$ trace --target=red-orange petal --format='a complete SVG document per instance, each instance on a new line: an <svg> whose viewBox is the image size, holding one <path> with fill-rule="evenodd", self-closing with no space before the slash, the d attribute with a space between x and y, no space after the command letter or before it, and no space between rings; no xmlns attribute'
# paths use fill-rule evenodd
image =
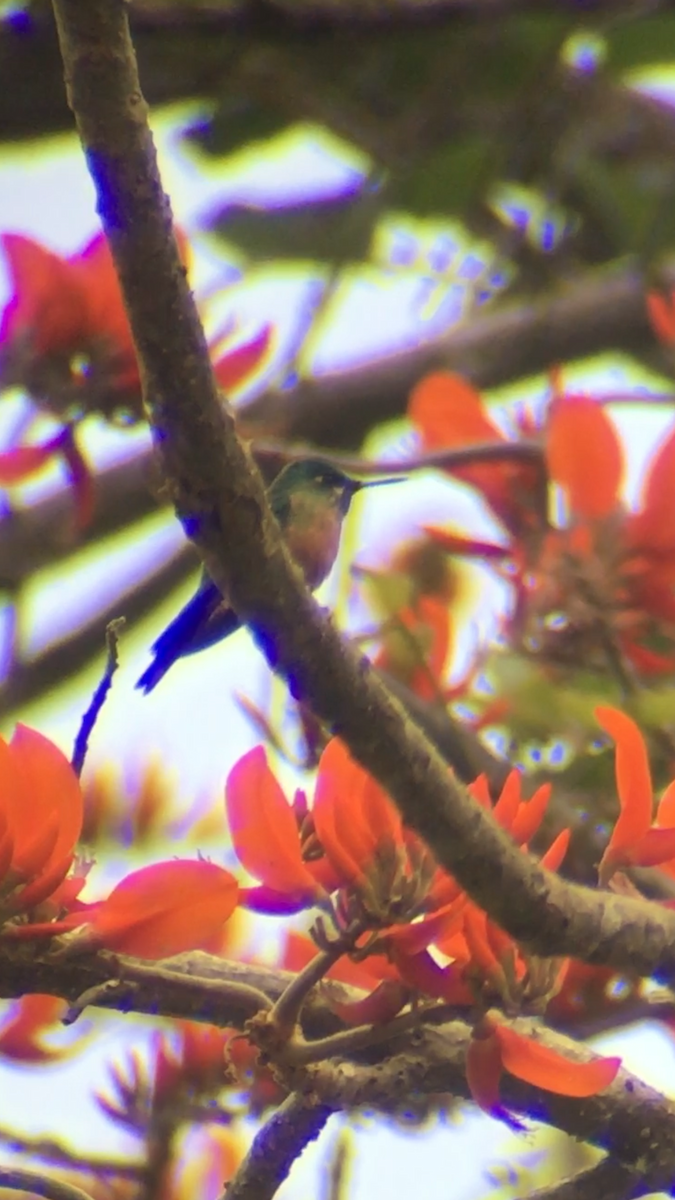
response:
<svg viewBox="0 0 675 1200"><path fill-rule="evenodd" d="M252 339L224 352L216 361L213 368L219 386L226 391L234 389L246 380L259 366L269 351L273 334L273 326L267 323Z"/></svg>
<svg viewBox="0 0 675 1200"><path fill-rule="evenodd" d="M0 236L0 242L8 265L12 295L0 322L0 341L6 342L16 338L28 337L30 348L37 354L68 353L82 343L85 323L85 302L81 287L69 263L30 238L19 234L5 233Z"/></svg>
<svg viewBox="0 0 675 1200"><path fill-rule="evenodd" d="M13 1003L10 1015L0 1029L0 1056L21 1063L38 1063L60 1059L70 1052L68 1048L51 1048L42 1044L41 1038L45 1031L56 1024L65 1013L67 1006L65 1001L55 996L35 993L24 996Z"/></svg>
<svg viewBox="0 0 675 1200"><path fill-rule="evenodd" d="M675 858L675 828L652 828L637 842L631 847L626 847L627 861L632 865L648 867L662 864Z"/></svg>
<svg viewBox="0 0 675 1200"><path fill-rule="evenodd" d="M650 769L645 742L637 724L627 715L612 707L600 706L595 709L595 716L599 724L616 742L615 769L618 793L621 810L608 845L615 851L634 843L644 836L652 824L653 796Z"/></svg>
<svg viewBox="0 0 675 1200"><path fill-rule="evenodd" d="M544 854L541 857L541 864L551 871L557 871L561 866L567 852L571 836L571 830L568 828L561 830Z"/></svg>
<svg viewBox="0 0 675 1200"><path fill-rule="evenodd" d="M114 888L109 897L88 914L90 931L96 944L108 949L145 958L159 959L200 948L218 933L237 906L239 888L236 879L219 865L202 860L174 860L145 867L127 876Z"/></svg>
<svg viewBox="0 0 675 1200"><path fill-rule="evenodd" d="M226 809L232 841L239 860L248 872L273 891L316 898L320 889L302 860L299 833L293 811L268 764L264 747L258 746L243 756L233 767L228 777L225 790Z"/></svg>
<svg viewBox="0 0 675 1200"><path fill-rule="evenodd" d="M650 460L642 487L639 508L632 521L631 540L640 549L659 552L675 549L675 426L660 443Z"/></svg>
<svg viewBox="0 0 675 1200"><path fill-rule="evenodd" d="M31 841L36 824L46 825L55 811L58 825L58 834L53 853L57 859L72 851L80 836L83 817L83 798L79 780L66 756L55 744L34 729L18 723L10 744L10 751L22 794L17 805L14 799L10 816L18 853L22 845Z"/></svg>
<svg viewBox="0 0 675 1200"><path fill-rule="evenodd" d="M460 1005L473 1005L475 997L463 978L461 966L454 963L441 967L426 949L415 955L400 954L394 945L392 949L392 958L402 980L409 986L429 997Z"/></svg>
<svg viewBox="0 0 675 1200"><path fill-rule="evenodd" d="M665 790L659 802L657 810L657 819L659 826L668 828L675 826L675 781L672 781Z"/></svg>
<svg viewBox="0 0 675 1200"><path fill-rule="evenodd" d="M406 1004L409 998L409 989L399 980L383 980L367 995L359 1000L345 1001L339 999L328 986L323 989L323 994L328 1006L342 1021L351 1026L366 1025L382 1025L392 1020Z"/></svg>
<svg viewBox="0 0 675 1200"><path fill-rule="evenodd" d="M0 486L7 487L23 482L39 472L52 461L59 445L58 440L51 439L41 445L29 446L18 446L4 452L0 453Z"/></svg>
<svg viewBox="0 0 675 1200"><path fill-rule="evenodd" d="M645 297L648 316L653 329L658 338L668 346L675 341L675 308L672 293L666 296L656 291L649 291Z"/></svg>
<svg viewBox="0 0 675 1200"><path fill-rule="evenodd" d="M521 803L521 772L515 768L509 774L503 786L499 797L493 809L493 817L502 828L509 831Z"/></svg>
<svg viewBox="0 0 675 1200"><path fill-rule="evenodd" d="M487 1037L472 1037L467 1049L466 1064L467 1081L472 1097L482 1110L490 1115L500 1110L499 1095L499 1087L502 1071L501 1049L497 1037L493 1034Z"/></svg>
<svg viewBox="0 0 675 1200"><path fill-rule="evenodd" d="M332 738L321 755L312 810L317 837L326 855L344 882L358 883L363 880L365 867L370 863L377 846L376 839L366 823L362 805L366 773L351 757L345 745L337 738Z"/></svg>
<svg viewBox="0 0 675 1200"><path fill-rule="evenodd" d="M614 1080L621 1065L621 1059L617 1057L598 1057L588 1062L572 1062L558 1052L517 1032L513 1029L495 1022L493 1027L500 1046L503 1067L511 1074L534 1086L563 1095L581 1098L594 1095L608 1087Z"/></svg>
<svg viewBox="0 0 675 1200"><path fill-rule="evenodd" d="M553 786L549 783L544 783L537 788L530 800L521 803L510 827L510 835L518 845L527 844L537 832L545 815Z"/></svg>
<svg viewBox="0 0 675 1200"><path fill-rule="evenodd" d="M409 955L415 955L440 938L448 938L461 928L463 919L463 911L466 901L465 895L461 895L450 903L412 923L390 926L382 932L382 936L391 939L401 951Z"/></svg>
<svg viewBox="0 0 675 1200"><path fill-rule="evenodd" d="M485 413L481 395L469 382L457 374L439 370L424 377L411 391L408 406L408 417L421 431L427 448L434 449L503 440L503 434Z"/></svg>
<svg viewBox="0 0 675 1200"><path fill-rule="evenodd" d="M622 481L624 466L620 441L616 429L601 406L590 397L566 395L553 402L549 414L545 449L549 475L566 491L573 514L584 519L602 518L613 511L616 506Z"/></svg>

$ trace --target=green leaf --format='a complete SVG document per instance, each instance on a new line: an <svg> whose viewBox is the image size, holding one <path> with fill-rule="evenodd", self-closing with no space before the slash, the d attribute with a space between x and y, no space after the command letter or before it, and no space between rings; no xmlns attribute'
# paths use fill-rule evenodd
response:
<svg viewBox="0 0 675 1200"><path fill-rule="evenodd" d="M337 264L361 261L367 256L380 211L381 199L376 190L370 187L356 192L274 208L258 208L243 204L233 205L222 211L211 224L218 233L254 261L275 259L296 260L315 260Z"/></svg>

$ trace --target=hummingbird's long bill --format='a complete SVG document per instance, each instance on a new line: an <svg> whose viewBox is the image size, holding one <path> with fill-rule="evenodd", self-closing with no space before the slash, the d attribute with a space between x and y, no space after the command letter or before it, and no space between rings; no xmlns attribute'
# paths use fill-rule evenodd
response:
<svg viewBox="0 0 675 1200"><path fill-rule="evenodd" d="M363 481L359 483L361 488L380 486L392 484L395 484L406 481L407 477L402 475L395 477L389 477L384 479Z"/></svg>

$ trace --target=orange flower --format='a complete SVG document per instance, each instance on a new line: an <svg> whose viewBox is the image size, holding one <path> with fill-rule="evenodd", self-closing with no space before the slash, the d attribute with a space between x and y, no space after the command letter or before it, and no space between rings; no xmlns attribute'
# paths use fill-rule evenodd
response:
<svg viewBox="0 0 675 1200"><path fill-rule="evenodd" d="M71 1046L52 1047L45 1045L42 1039L45 1032L51 1029L57 1029L68 1007L65 1001L55 996L37 993L24 996L10 1004L8 1017L0 1027L0 1056L22 1064L31 1064L61 1061L71 1053Z"/></svg>
<svg viewBox="0 0 675 1200"><path fill-rule="evenodd" d="M562 1095L580 1098L594 1095L608 1087L615 1079L621 1064L621 1059L616 1057L596 1057L586 1062L572 1062L556 1051L499 1023L488 1014L476 1025L467 1053L467 1080L473 1097L477 1104L491 1115L513 1122L499 1101L499 1083L504 1070L532 1086Z"/></svg>
<svg viewBox="0 0 675 1200"><path fill-rule="evenodd" d="M172 860L151 865L134 872L122 879L107 898L68 919L69 926L83 926L75 935L76 945L100 947L143 958L158 959L209 946L238 904L238 883L230 873L216 864L203 860Z"/></svg>
<svg viewBox="0 0 675 1200"><path fill-rule="evenodd" d="M228 392L236 388L257 370L263 360L269 352L272 341L273 329L272 324L265 324L260 331L251 339L232 347L228 346L218 354L219 347L215 338L211 346L214 374L219 385L224 391Z"/></svg>
<svg viewBox="0 0 675 1200"><path fill-rule="evenodd" d="M241 904L259 911L291 912L303 909L325 896L325 890L314 864L303 859L299 828L294 813L268 764L264 747L258 746L242 757L231 770L225 789L226 808L232 841L239 860L247 871L262 884L262 888L242 890Z"/></svg>
<svg viewBox="0 0 675 1200"><path fill-rule="evenodd" d="M596 520L609 515L617 505L624 471L623 455L617 432L603 410L594 399L582 395L563 395L555 398L550 407L547 420L545 449L549 476L565 491L575 520Z"/></svg>
<svg viewBox="0 0 675 1200"><path fill-rule="evenodd" d="M412 390L408 406L408 415L421 434L424 447L427 451L467 447L484 443L507 442L505 436L486 413L481 395L467 380L451 372L437 371L423 378ZM532 498L538 475L537 467L528 463L512 461L493 463L475 463L448 468L450 474L480 491L497 517L513 535L519 536L530 523L533 509ZM531 423L525 420L520 423L524 433L531 434Z"/></svg>
<svg viewBox="0 0 675 1200"><path fill-rule="evenodd" d="M653 828L654 798L646 746L639 728L630 717L616 709L609 707L597 707L594 713L601 727L612 737L616 744L615 768L620 812L599 866L600 883L605 885L618 868L632 865L655 866L675 858L675 827ZM660 819L670 814L672 796L675 791L675 784L671 784L659 810Z"/></svg>
<svg viewBox="0 0 675 1200"><path fill-rule="evenodd" d="M75 847L82 827L83 803L79 781L69 762L55 745L36 731L18 724L10 744L0 739L0 896L0 918L6 918L34 907L50 897L59 888L72 866Z"/></svg>

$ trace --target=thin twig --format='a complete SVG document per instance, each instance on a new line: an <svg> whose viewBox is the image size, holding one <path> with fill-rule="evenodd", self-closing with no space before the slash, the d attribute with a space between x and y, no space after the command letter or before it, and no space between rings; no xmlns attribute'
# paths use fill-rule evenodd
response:
<svg viewBox="0 0 675 1200"><path fill-rule="evenodd" d="M118 641L125 624L125 617L118 617L108 624L105 632L107 651L107 659L103 675L84 714L75 740L72 759L72 766L78 777L81 775L88 749L89 739L108 694L119 662L118 653Z"/></svg>
<svg viewBox="0 0 675 1200"><path fill-rule="evenodd" d="M92 1200L91 1195L73 1184L61 1180L57 1180L43 1173L19 1167L13 1168L0 1166L0 1186L8 1189L32 1193L47 1200Z"/></svg>

